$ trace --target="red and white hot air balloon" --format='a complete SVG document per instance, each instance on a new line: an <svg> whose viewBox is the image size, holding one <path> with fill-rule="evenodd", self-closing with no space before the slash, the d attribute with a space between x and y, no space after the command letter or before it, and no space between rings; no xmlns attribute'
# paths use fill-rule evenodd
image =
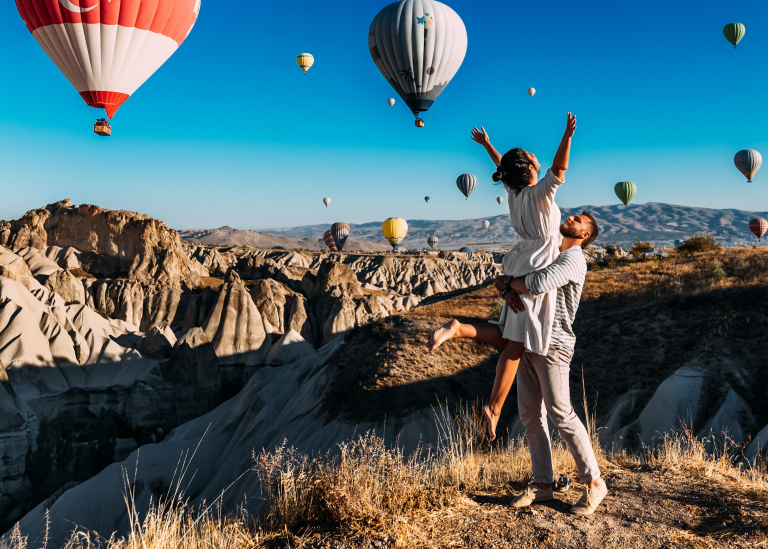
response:
<svg viewBox="0 0 768 549"><path fill-rule="evenodd" d="M754 235L759 239L768 232L768 223L765 219L759 218L754 218L749 223L749 228Z"/></svg>
<svg viewBox="0 0 768 549"><path fill-rule="evenodd" d="M89 106L106 110L107 117L111 118L125 101L174 53L190 33L198 17L201 0L15 0L19 12L28 29L46 53L80 94Z"/></svg>

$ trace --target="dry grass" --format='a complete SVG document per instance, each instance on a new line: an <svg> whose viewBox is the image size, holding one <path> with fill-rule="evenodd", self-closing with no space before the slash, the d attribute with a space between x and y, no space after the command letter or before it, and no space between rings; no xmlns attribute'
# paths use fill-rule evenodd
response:
<svg viewBox="0 0 768 549"><path fill-rule="evenodd" d="M244 547L315 547L318 541L334 539L344 547L373 541L395 547L418 547L452 545L449 541L454 532L440 524L455 512L462 516L478 506L469 496L480 494L508 494L512 485L523 486L530 471L530 457L523 441L514 440L503 446L488 447L479 406L465 406L451 415L443 406L435 411L441 435L439 443L408 456L370 432L340 446L338 454L311 458L283 445L270 452L263 451L254 457L254 469L260 478L267 509L261 516L251 516L241 511L224 515L216 502L201 509L190 506L181 491L179 479L141 520L132 498L131 484L126 480L126 503L131 519L131 530L125 537L104 539L86 532L75 532L66 549L84 549L98 546L107 549L225 548ZM598 452L598 461L606 478L617 472L653 472L664 478L709 483L713 492L721 491L748 508L748 526L729 526L729 520L713 525L706 511L692 504L688 508L687 527L670 530L665 536L673 546L708 547L749 534L749 543L768 544L768 512L768 483L762 469L738 467L729 445L708 453L707 442L695 438L688 429L666 437L656 446L638 454ZM564 443L553 442L555 470L576 478L575 464ZM16 528L0 545L0 549L25 549L27 541ZM593 421L589 421L590 435L596 445Z"/></svg>
<svg viewBox="0 0 768 549"><path fill-rule="evenodd" d="M695 255L678 255L667 258L655 258L642 262L632 263L610 260L608 267L604 265L598 269L588 272L583 297L591 299L602 297L615 297L655 299L673 296L683 298L714 288L747 287L766 283L768 279L768 255L763 248L732 248L724 250L718 250Z"/></svg>

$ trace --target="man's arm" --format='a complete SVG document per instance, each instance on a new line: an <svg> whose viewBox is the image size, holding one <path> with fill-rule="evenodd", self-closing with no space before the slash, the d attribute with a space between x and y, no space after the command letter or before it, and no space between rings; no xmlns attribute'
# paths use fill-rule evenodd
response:
<svg viewBox="0 0 768 549"><path fill-rule="evenodd" d="M585 275L586 269L583 256L579 256L582 250L578 247L578 252L562 253L551 265L524 278L516 278L509 284L516 292L528 295L537 295L549 292L565 285L572 281L577 282L582 282Z"/></svg>

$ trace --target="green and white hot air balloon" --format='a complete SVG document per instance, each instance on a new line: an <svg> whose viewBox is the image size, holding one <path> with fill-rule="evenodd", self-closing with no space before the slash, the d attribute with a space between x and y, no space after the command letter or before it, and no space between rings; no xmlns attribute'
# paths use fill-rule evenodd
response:
<svg viewBox="0 0 768 549"><path fill-rule="evenodd" d="M637 190L636 186L633 182L625 181L616 184L614 188L615 193L625 206L625 209L633 199L636 194Z"/></svg>
<svg viewBox="0 0 768 549"><path fill-rule="evenodd" d="M739 23L730 23L725 25L723 29L723 33L725 37L734 47L736 50L736 46L739 42L745 35L745 28L743 24Z"/></svg>

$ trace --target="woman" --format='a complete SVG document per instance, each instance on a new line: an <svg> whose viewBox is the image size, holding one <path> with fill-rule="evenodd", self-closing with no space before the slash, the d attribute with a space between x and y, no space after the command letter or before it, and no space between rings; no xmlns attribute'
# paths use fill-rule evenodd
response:
<svg viewBox="0 0 768 549"><path fill-rule="evenodd" d="M492 180L502 183L507 190L511 221L515 230L522 239L502 260L504 281L500 288L503 296L513 278L524 276L550 265L559 254L560 236L559 229L561 214L554 200L557 188L563 183L568 164L572 137L576 128L576 119L569 111L565 130L551 167L541 181L536 181L540 166L535 155L516 147L501 156L492 145L484 129L473 128L471 138L484 147L497 168ZM525 348L536 354L547 355L555 309L556 291L536 296L521 295L525 308L524 314L514 314L505 303L498 323L506 343L497 365L496 376L489 404L483 408L488 423L489 438L494 441L496 427L504 401L513 383L522 354ZM454 320L434 332L428 344L430 352L448 339L456 336L460 325Z"/></svg>

